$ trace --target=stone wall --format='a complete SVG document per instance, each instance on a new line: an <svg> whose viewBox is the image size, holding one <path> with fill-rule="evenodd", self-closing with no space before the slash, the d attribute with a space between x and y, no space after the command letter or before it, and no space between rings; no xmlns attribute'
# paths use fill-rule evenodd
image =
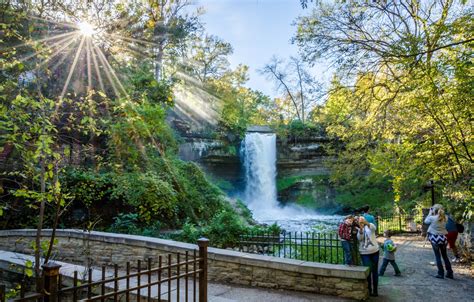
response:
<svg viewBox="0 0 474 302"><path fill-rule="evenodd" d="M219 282L249 286L312 292L351 298L362 300L368 297L366 279L368 272L368 268L362 267L349 267L342 265L325 264L242 253L234 251L212 248L208 248L209 266L209 280ZM127 261L134 263L138 260L145 260L151 257L155 262L159 255L164 255L168 253L178 253L192 252L197 249L197 245L155 238L100 232L84 232L77 230L59 230L53 259L89 266L109 265L116 263L123 267ZM2 230L0 234L0 250L19 252L27 254L33 254L32 244L36 230ZM43 232L46 240L51 232L47 230Z"/></svg>

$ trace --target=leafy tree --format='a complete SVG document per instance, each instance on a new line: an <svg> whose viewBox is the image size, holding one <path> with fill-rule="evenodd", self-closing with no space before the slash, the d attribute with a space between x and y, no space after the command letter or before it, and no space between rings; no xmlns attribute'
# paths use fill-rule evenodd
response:
<svg viewBox="0 0 474 302"><path fill-rule="evenodd" d="M291 57L288 63L274 57L271 62L264 66L261 72L266 75L268 79L272 80L276 83L278 90L282 93L284 98L291 102L293 106L291 113L285 113L290 116L294 114L304 124L306 119L307 111L313 106L316 101L316 93L318 89L318 84L309 72L303 61L299 58Z"/></svg>
<svg viewBox="0 0 474 302"><path fill-rule="evenodd" d="M457 187L464 200L468 200L470 195L466 194L473 165L472 156L472 127L470 123L472 90L472 78L468 75L471 64L467 58L472 51L473 39L469 33L473 26L472 13L464 1L447 0L435 2L413 1L379 2L364 1L327 3L317 2L311 15L298 18L298 29L295 39L301 49L306 60L313 61L322 58L330 59L339 69L339 75L342 81L334 85L326 105L329 131L342 140L352 162L366 163L372 171L391 180L395 201L416 197L419 193L411 194L413 188L421 188L423 183L433 177L445 192ZM464 217L469 218L472 213L472 202L467 202L468 206L464 208Z"/></svg>
<svg viewBox="0 0 474 302"><path fill-rule="evenodd" d="M263 124L266 122L265 109L270 103L269 98L258 91L254 91L244 86L248 79L248 67L244 65L240 65L234 70L228 71L219 78L213 79L209 81L210 90L214 92L223 102L219 123L224 132L229 131L241 137L243 136L248 126L254 124Z"/></svg>
<svg viewBox="0 0 474 302"><path fill-rule="evenodd" d="M191 74L195 74L200 81L204 83L211 77L214 78L218 78L228 71L230 64L227 57L232 54L233 50L231 45L216 36L210 35L205 35L202 37L197 38L191 43L193 44L189 51L190 53L188 60L190 61Z"/></svg>

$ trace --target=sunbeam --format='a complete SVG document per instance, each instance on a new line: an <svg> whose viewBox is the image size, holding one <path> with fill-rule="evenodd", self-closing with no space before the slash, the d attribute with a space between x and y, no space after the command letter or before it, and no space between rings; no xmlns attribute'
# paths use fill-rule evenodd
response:
<svg viewBox="0 0 474 302"><path fill-rule="evenodd" d="M105 88L102 77L99 70L99 66L97 60L96 55L94 51L94 46L92 45L90 45L90 49L94 66L97 76L99 82L99 86L102 91L105 92Z"/></svg>
<svg viewBox="0 0 474 302"><path fill-rule="evenodd" d="M50 45L45 45L45 46L42 50L33 52L32 54L22 58L17 59L21 62L24 62L36 56L44 53L51 50L55 47L59 45L64 43L70 39L73 39L73 37L67 36L67 37ZM75 34L73 33L69 34L71 35Z"/></svg>
<svg viewBox="0 0 474 302"><path fill-rule="evenodd" d="M91 45L90 39L87 39L86 44L86 52L87 70L88 83L87 90L88 94L92 88L92 78L91 63L91 59L90 54L91 56L90 43Z"/></svg>
<svg viewBox="0 0 474 302"><path fill-rule="evenodd" d="M128 96L128 95L120 80L117 76L114 70L109 63L106 58L102 51L101 52L100 48L97 48L97 50L99 54L99 60L102 56L103 60L110 71L112 75L115 79L125 95Z"/></svg>
<svg viewBox="0 0 474 302"><path fill-rule="evenodd" d="M101 56L99 55L98 54L100 50L96 47L92 47L92 49L95 54L95 56L97 56L102 65L102 68L105 72L106 76L108 80L111 85L115 95L117 96L121 96L120 95L118 91L110 73L108 69L105 65L106 65Z"/></svg>
<svg viewBox="0 0 474 302"><path fill-rule="evenodd" d="M45 42L57 39L70 35L77 33L77 31L72 31L74 32L69 32L61 34L50 36L43 38L35 40L28 40L22 43L10 46L4 48L0 48L0 49L4 50L9 49L13 49L23 47L31 46L32 43L38 43Z"/></svg>
<svg viewBox="0 0 474 302"><path fill-rule="evenodd" d="M67 78L60 96L59 98L60 102L63 98L67 90L70 81L74 71L79 58L80 54L82 50L85 39L85 36L83 36L81 40L80 44L76 52L76 54L72 64Z"/></svg>
<svg viewBox="0 0 474 302"><path fill-rule="evenodd" d="M75 36L70 38L69 42L56 49L54 52L49 55L48 56L46 59L36 66L34 70L37 70L49 62L55 57L59 54L70 45L76 41L77 40L77 36Z"/></svg>

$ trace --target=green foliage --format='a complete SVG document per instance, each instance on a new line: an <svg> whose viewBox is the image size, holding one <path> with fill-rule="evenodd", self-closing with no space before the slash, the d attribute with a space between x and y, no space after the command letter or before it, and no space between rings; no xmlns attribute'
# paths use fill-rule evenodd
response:
<svg viewBox="0 0 474 302"><path fill-rule="evenodd" d="M186 222L183 226L182 231L178 237L176 239L186 242L192 243L196 243L198 239L202 236L203 232L196 227L196 225L188 222Z"/></svg>
<svg viewBox="0 0 474 302"><path fill-rule="evenodd" d="M214 79L208 83L210 91L219 97L223 102L219 124L223 135L229 132L242 138L248 126L262 124L266 122L266 116L263 110L269 105L270 99L258 91L254 91L243 86L248 79L248 67L240 64L235 70L224 73L221 77Z"/></svg>
<svg viewBox="0 0 474 302"><path fill-rule="evenodd" d="M139 232L139 227L137 226L138 220L138 214L134 213L130 213L124 214L125 213L121 213L116 217L114 218L114 222L110 227L110 231L113 232L119 233L134 234L138 234Z"/></svg>
<svg viewBox="0 0 474 302"><path fill-rule="evenodd" d="M162 179L155 173L151 171L143 173L130 172L115 176L114 180L115 186L113 187L111 196L112 198L121 199L138 210L141 219L147 222L158 219L169 219L173 217L176 211L178 201L176 192L170 183Z"/></svg>
<svg viewBox="0 0 474 302"><path fill-rule="evenodd" d="M247 232L263 232L273 234L280 234L281 228L276 223L269 226L265 226L259 225L251 227L246 226L242 219L243 218L230 209L225 209L216 214L207 225L199 227L191 223L186 223L183 227L182 232L178 235L174 237L175 239L192 243L195 243L199 237L207 237L210 241L210 245L216 247L224 248L237 246L240 235L241 235Z"/></svg>
<svg viewBox="0 0 474 302"><path fill-rule="evenodd" d="M291 176L289 177L277 178L277 191L282 191L291 187L295 184L301 180L307 178L304 176Z"/></svg>
<svg viewBox="0 0 474 302"><path fill-rule="evenodd" d="M237 207L239 211L240 216L244 218L247 221L251 221L253 218L251 210L248 208L242 200L238 199L236 202Z"/></svg>
<svg viewBox="0 0 474 302"><path fill-rule="evenodd" d="M121 233L139 235L147 236L152 237L158 237L161 226L161 222L157 221L145 227L140 227L139 215L135 213L119 213L114 219L113 223L108 230L108 231L117 233Z"/></svg>
<svg viewBox="0 0 474 302"><path fill-rule="evenodd" d="M378 178L390 182L394 208L412 206L414 201L424 205L422 186L432 178L443 193L443 198L460 204L451 208L466 220L472 218L472 200L467 192L472 190L466 180L471 179L473 164L472 123L472 61L468 58L472 52L472 8L464 1L430 2L417 2L415 6L406 6L402 3L394 2L387 5L373 5L368 2L361 1L349 4L342 2L317 2L311 14L298 18L298 29L295 39L306 59L313 61L322 58L328 59L338 67L339 78L334 79L326 103L313 118L325 125L328 135L339 142L333 153L339 157L332 167L335 172L332 181L351 187ZM368 194L383 200L383 193L372 190Z"/></svg>
<svg viewBox="0 0 474 302"><path fill-rule="evenodd" d="M80 169L68 168L61 177L61 180L65 190L71 199L79 201L90 207L95 202L102 200L110 194L110 188L112 185L109 173L98 173L94 171L78 168Z"/></svg>
<svg viewBox="0 0 474 302"><path fill-rule="evenodd" d="M206 234L208 239L212 242L213 246L219 246L225 248L230 246L234 246L238 243L238 239L245 229L245 227L240 218L232 211L227 211L225 210L218 213L213 218L210 222L206 229Z"/></svg>
<svg viewBox="0 0 474 302"><path fill-rule="evenodd" d="M316 207L316 203L315 199L312 194L305 194L298 196L298 198L296 199L296 203L304 207L310 208L314 208Z"/></svg>
<svg viewBox="0 0 474 302"><path fill-rule="evenodd" d="M129 80L127 83L130 87L129 92L132 99L148 102L151 104L158 104L173 105L172 90L172 83L164 80L157 81L154 77L152 70L153 68L152 64L148 60L144 60L135 64L130 64L121 70L124 73L130 75Z"/></svg>

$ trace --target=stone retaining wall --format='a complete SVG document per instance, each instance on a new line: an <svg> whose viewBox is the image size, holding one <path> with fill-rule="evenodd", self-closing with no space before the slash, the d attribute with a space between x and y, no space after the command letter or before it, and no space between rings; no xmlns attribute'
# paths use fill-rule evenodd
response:
<svg viewBox="0 0 474 302"><path fill-rule="evenodd" d="M351 298L362 300L367 298L368 294L366 279L368 272L368 268L318 263L250 254L221 249L208 248L208 276L211 281L250 286L311 292ZM170 253L183 253L197 251L197 245L149 237L109 233L99 232L85 232L77 230L58 230L56 236L57 240L53 259L89 266L109 265L116 263L123 267L128 260L135 265L137 260L145 260L149 258L156 260L158 256ZM0 250L33 254L32 244L37 230L2 230L0 234ZM46 230L42 234L48 239L52 231Z"/></svg>

